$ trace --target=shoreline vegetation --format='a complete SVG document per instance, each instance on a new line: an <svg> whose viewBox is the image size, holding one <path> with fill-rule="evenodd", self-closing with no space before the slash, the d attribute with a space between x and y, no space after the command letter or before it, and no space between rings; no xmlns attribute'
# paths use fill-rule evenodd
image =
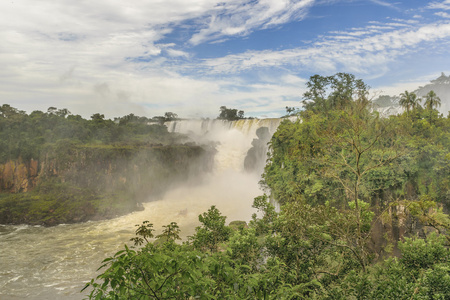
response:
<svg viewBox="0 0 450 300"><path fill-rule="evenodd" d="M304 95L305 110L297 112L298 121L283 121L271 139L269 155L261 183L270 193L255 198L253 206L259 211L248 224L238 223L226 225L226 217L214 206L199 216L199 224L193 236L179 244L180 229L175 221L163 227L157 236L150 220L137 225L136 236L131 239L132 244L102 262L100 275L90 281L82 291L90 299L409 299L450 299L450 219L448 213L450 202L450 117L445 117L436 110L439 101L434 94L427 95L424 108L412 93L404 93L401 100L405 110L402 114L382 117L370 108L367 85L350 74L339 73L332 76L312 76L307 84L308 90ZM270 198L276 199L282 208L277 213Z"/></svg>

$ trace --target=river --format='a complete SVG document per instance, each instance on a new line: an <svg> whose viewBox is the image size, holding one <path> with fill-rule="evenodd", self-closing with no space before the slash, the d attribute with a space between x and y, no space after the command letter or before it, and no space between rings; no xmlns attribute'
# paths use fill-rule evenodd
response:
<svg viewBox="0 0 450 300"><path fill-rule="evenodd" d="M250 220L255 210L251 207L254 197L262 194L258 184L260 175L243 172L243 161L258 127L268 126L272 134L280 122L276 119L267 121L252 120L228 122L198 121L173 123L168 125L171 130L191 134L198 138L218 141L214 172L208 175L195 185L182 185L166 193L161 200L145 203L143 211L135 212L115 219L50 227L19 225L20 226L0 225L0 299L5 300L28 299L85 299L88 292L80 293L85 284L98 274L97 270L103 259L122 249L124 244L131 245L129 241L134 235L135 225L147 220L154 224L157 235L161 232L162 226L174 221L180 225L182 238L192 235L199 224L198 215L208 210L211 205L215 205L227 218L227 222L235 220Z"/></svg>

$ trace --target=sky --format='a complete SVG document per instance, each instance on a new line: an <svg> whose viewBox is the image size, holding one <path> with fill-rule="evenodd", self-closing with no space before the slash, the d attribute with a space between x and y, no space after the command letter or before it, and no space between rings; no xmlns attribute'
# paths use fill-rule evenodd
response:
<svg viewBox="0 0 450 300"><path fill-rule="evenodd" d="M245 116L260 117L279 117L285 113L285 106L301 108L302 95L309 77L316 74L326 76L341 72L351 73L365 81L371 88L373 95L397 95L406 90L411 91L437 77L443 72L450 75L450 0L212 0L136 0L130 1L108 0L2 0L0 6L0 104L7 104L29 113L35 110L47 111L49 107L65 108L88 119L93 113L101 113L110 119L129 114L150 117L172 112L187 118L218 117L220 105L245 111Z"/></svg>

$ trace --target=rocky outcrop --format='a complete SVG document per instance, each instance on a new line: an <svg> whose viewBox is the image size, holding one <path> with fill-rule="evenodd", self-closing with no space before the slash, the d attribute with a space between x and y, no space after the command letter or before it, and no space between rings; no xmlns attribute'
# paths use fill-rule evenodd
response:
<svg viewBox="0 0 450 300"><path fill-rule="evenodd" d="M261 127L256 130L257 139L253 139L252 146L248 151L244 161L244 167L246 171L253 172L257 172L262 173L263 170L266 163L266 160L268 148L268 143L271 139L271 135L267 127Z"/></svg>
<svg viewBox="0 0 450 300"><path fill-rule="evenodd" d="M21 161L8 161L0 165L0 224L56 225L63 223L71 223L110 218L143 208L140 203L161 197L163 193L178 183L199 179L207 172L212 170L214 150L195 145L124 145L120 146L104 145L81 145L61 143L48 148L39 160Z"/></svg>
<svg viewBox="0 0 450 300"><path fill-rule="evenodd" d="M422 222L419 218L413 216L406 205L400 204L395 206L390 206L387 210L382 213L380 218L375 221L372 225L371 238L369 245L377 256L377 258L381 258L393 255L398 257L401 256L401 252L398 247L398 242L403 241L407 238L416 237L424 238L432 232L437 232L436 228L430 226L430 224ZM447 214L449 212L441 205L438 206ZM433 214L434 208L430 208L428 212Z"/></svg>
<svg viewBox="0 0 450 300"><path fill-rule="evenodd" d="M21 160L14 161L10 160L3 164L0 164L0 192L11 192L15 193L20 192L26 192L30 190L36 186L38 177L38 170L39 164L37 160L32 159L26 163Z"/></svg>
<svg viewBox="0 0 450 300"><path fill-rule="evenodd" d="M78 186L93 188L98 190L105 189L111 190L128 186L139 186L144 184L148 187L153 186L152 182L157 182L159 186L164 181L173 181L182 180L192 175L211 170L213 161L213 153L195 145L186 145L166 146L158 145L156 146L134 147L125 146L109 147L98 147L76 146L52 149L43 155L40 161L34 159L23 163L21 159L0 164L0 192L18 193L30 191L40 182L52 178L64 182L70 182Z"/></svg>

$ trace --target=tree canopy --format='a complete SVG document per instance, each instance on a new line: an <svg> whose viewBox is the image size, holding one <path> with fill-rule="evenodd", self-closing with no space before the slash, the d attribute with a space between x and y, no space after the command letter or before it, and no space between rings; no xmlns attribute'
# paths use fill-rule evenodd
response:
<svg viewBox="0 0 450 300"><path fill-rule="evenodd" d="M218 119L229 120L227 121L232 121L245 118L244 117L244 111L242 110L228 108L225 106L221 106L220 109L220 115L219 113Z"/></svg>

